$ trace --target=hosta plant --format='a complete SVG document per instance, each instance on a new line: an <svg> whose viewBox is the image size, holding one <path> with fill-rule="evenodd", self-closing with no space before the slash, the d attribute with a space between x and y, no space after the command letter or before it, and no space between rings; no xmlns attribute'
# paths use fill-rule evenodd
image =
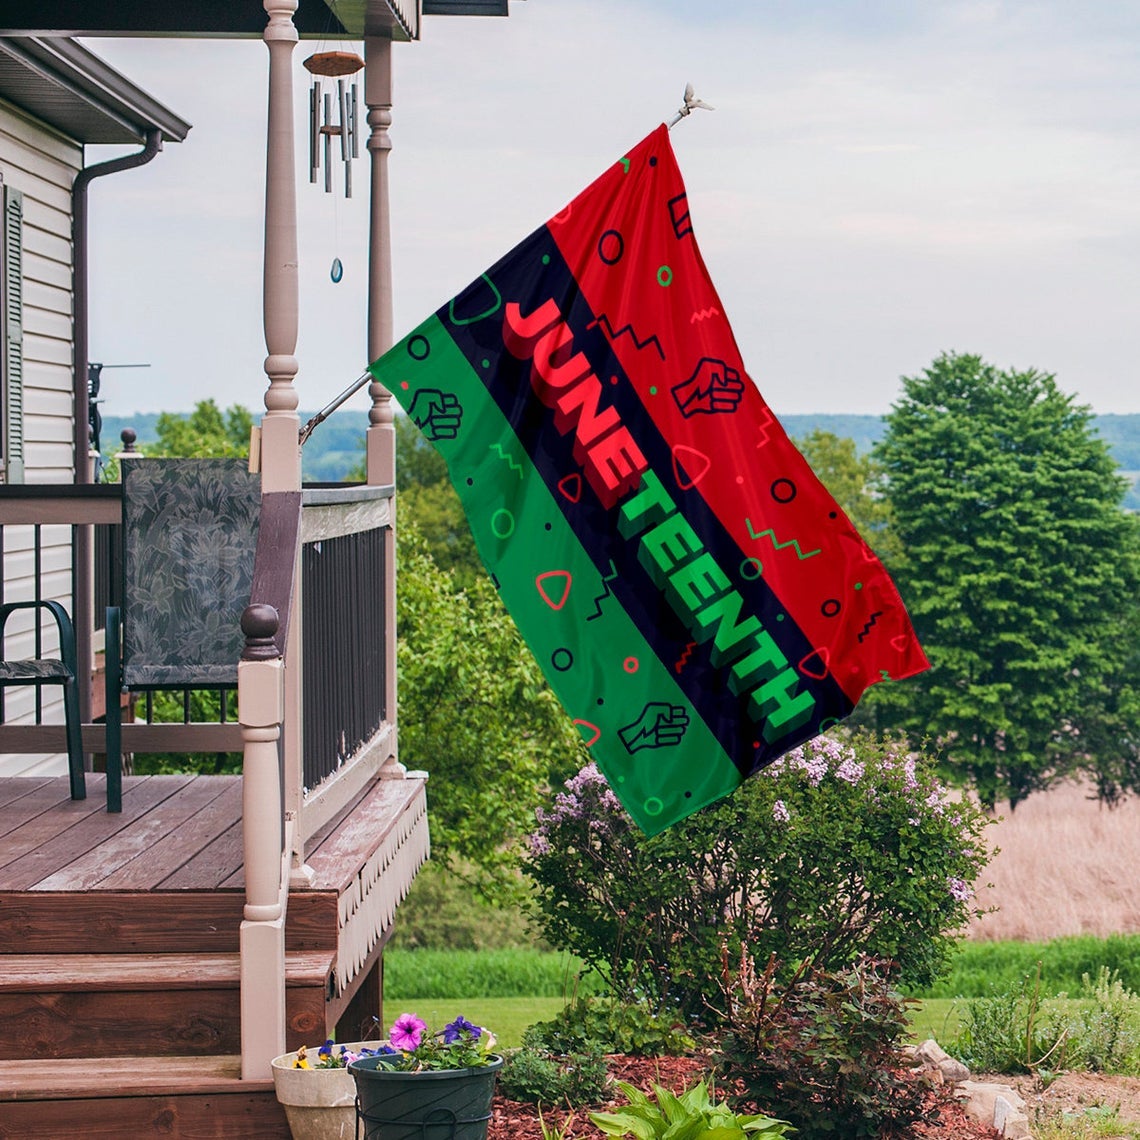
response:
<svg viewBox="0 0 1140 1140"><path fill-rule="evenodd" d="M618 1087L630 1103L616 1112L590 1113L590 1120L608 1137L634 1137L638 1140L727 1140L779 1140L795 1130L786 1122L759 1114L737 1115L728 1106L712 1101L707 1083L703 1080L678 1096L658 1084L653 1087L655 1096L651 1098L630 1084L618 1081Z"/></svg>

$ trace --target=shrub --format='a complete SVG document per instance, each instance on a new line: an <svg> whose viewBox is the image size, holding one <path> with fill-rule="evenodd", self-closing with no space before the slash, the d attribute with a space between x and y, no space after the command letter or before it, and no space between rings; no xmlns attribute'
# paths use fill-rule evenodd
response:
<svg viewBox="0 0 1140 1140"><path fill-rule="evenodd" d="M893 988L891 964L865 957L835 974L804 965L787 983L778 980L776 959L772 957L763 973L757 973L754 961L744 948L736 974L725 968L723 985L727 1015L717 1070L738 1093L732 1101L758 1104L795 1125L799 1139L876 1137L897 1132L929 1117L926 1110L927 1088L906 1071L899 1048L908 1030L907 1001Z"/></svg>
<svg viewBox="0 0 1140 1140"><path fill-rule="evenodd" d="M1108 1072L1134 1071L1138 1062L1140 1000L1105 966L1094 979L1084 975L1079 1002L1045 1006L1041 986L1040 964L1036 975L1025 975L1015 986L995 987L989 995L966 1002L958 1036L950 1047L970 1068L1006 1073L1033 1072L1043 1075L1071 1067Z"/></svg>
<svg viewBox="0 0 1140 1140"><path fill-rule="evenodd" d="M522 1044L557 1054L586 1052L595 1048L605 1053L619 1053L637 1056L682 1056L695 1048L695 1042L678 1018L656 1012L645 1005L612 998L579 998L565 1006L552 1020L533 1024L524 1033Z"/></svg>
<svg viewBox="0 0 1140 1140"><path fill-rule="evenodd" d="M1006 1073L1030 1072L1045 1062L1051 1069L1064 1067L1067 1035L1054 1012L1050 1014L1043 1008L1039 969L1036 976L1026 975L1014 986L993 989L988 996L967 1001L958 1035L951 1046L951 1050L972 1070Z"/></svg>
<svg viewBox="0 0 1140 1140"><path fill-rule="evenodd" d="M455 866L449 867L430 861L419 871L406 898L400 905L399 918L385 954L398 950L473 950L478 951L535 947L535 933L518 906L490 903L464 875L477 878L478 872L457 860Z"/></svg>
<svg viewBox="0 0 1140 1140"><path fill-rule="evenodd" d="M559 1056L525 1045L509 1055L499 1078L499 1087L503 1094L513 1100L550 1105L564 1104L570 1106L600 1102L605 1094L607 1078L607 1064L599 1049Z"/></svg>
<svg viewBox="0 0 1140 1140"><path fill-rule="evenodd" d="M1085 1069L1110 1073L1135 1072L1140 1061L1140 998L1124 986L1119 977L1106 967L1102 967L1094 980L1086 973L1082 980L1081 996L1083 1000L1072 1022L1075 1062Z"/></svg>
<svg viewBox="0 0 1140 1140"><path fill-rule="evenodd" d="M955 932L971 914L971 887L986 860L982 814L967 802L953 804L927 764L884 741L863 734L843 740L827 735L797 748L742 785L734 795L649 838L631 822L595 766L586 766L541 814L524 862L536 885L532 909L549 943L573 952L600 971L615 993L629 997L638 991L660 1006L693 1015L704 1010L705 980L719 973L721 939L727 935L734 952L746 936L761 957L773 953L791 969L805 958L824 969L840 968L865 953L898 961L902 982L926 985L943 969Z"/></svg>

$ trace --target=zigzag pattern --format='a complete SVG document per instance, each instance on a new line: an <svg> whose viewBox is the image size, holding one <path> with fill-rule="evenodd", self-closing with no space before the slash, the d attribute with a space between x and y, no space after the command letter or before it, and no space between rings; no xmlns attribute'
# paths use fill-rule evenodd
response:
<svg viewBox="0 0 1140 1140"><path fill-rule="evenodd" d="M692 313L690 319L691 324L699 321L703 321L708 318L713 316L720 315L720 310L714 307L709 307Z"/></svg>
<svg viewBox="0 0 1140 1140"><path fill-rule="evenodd" d="M697 643L691 640L685 647L681 657L674 665L675 672L680 674L688 660L692 655Z"/></svg>
<svg viewBox="0 0 1140 1140"><path fill-rule="evenodd" d="M586 326L589 330L601 324L612 342L621 336L628 334L634 342L636 347L641 350L652 344L663 362L666 358L665 353L656 335L652 334L644 340L638 337L630 323L615 331L606 314L600 314L597 318Z"/></svg>
<svg viewBox="0 0 1140 1140"><path fill-rule="evenodd" d="M860 644L869 633L871 629L876 623L878 617L882 615L883 611L876 611L871 614L862 631L858 634L857 639Z"/></svg>
<svg viewBox="0 0 1140 1140"><path fill-rule="evenodd" d="M509 453L507 453L499 443L492 443L489 448L497 452L500 458L506 462L510 468L518 473L520 480L523 480L525 474L524 469Z"/></svg>
<svg viewBox="0 0 1140 1140"><path fill-rule="evenodd" d="M774 530L768 529L758 532L754 531L750 519L746 518L745 522L750 535L754 540L766 537L770 539L775 550L779 550L792 546L800 560L805 560L821 552L821 548L805 553L803 552L797 539L794 538L783 542L777 540Z"/></svg>
<svg viewBox="0 0 1140 1140"><path fill-rule="evenodd" d="M614 580L618 577L616 567L612 559L609 562L610 573L602 579L604 587L604 592L593 599L595 604L596 609L595 613L587 616L585 620L590 621L602 616L601 602L612 595L608 583Z"/></svg>
<svg viewBox="0 0 1140 1140"><path fill-rule="evenodd" d="M768 429L772 424L774 420L774 416L769 409L765 408L764 413L766 417L764 421L760 426L762 434L759 442L757 445L757 449L764 447L770 440L771 437Z"/></svg>

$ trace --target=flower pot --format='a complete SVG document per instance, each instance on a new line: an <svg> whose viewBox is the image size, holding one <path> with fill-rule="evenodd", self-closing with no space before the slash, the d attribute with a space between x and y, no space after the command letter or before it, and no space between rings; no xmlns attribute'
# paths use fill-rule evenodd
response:
<svg viewBox="0 0 1140 1140"><path fill-rule="evenodd" d="M292 1052L273 1059L271 1063L277 1099L283 1106L294 1140L354 1140L356 1132L356 1090L354 1081L347 1068L299 1069L293 1067L298 1053ZM307 1047L308 1056L316 1060L318 1046ZM349 1043L349 1049L359 1049L362 1043ZM365 1046L375 1047L376 1042L363 1042Z"/></svg>
<svg viewBox="0 0 1140 1140"><path fill-rule="evenodd" d="M363 1140L486 1140L496 1077L504 1062L501 1056L493 1053L489 1065L460 1069L408 1072L387 1068L382 1058L362 1058L350 1064L349 1070L356 1083L359 1121L363 1128Z"/></svg>

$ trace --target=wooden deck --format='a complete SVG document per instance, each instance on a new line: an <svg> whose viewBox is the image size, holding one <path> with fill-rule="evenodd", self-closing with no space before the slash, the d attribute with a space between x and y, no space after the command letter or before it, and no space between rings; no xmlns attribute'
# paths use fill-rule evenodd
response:
<svg viewBox="0 0 1140 1140"><path fill-rule="evenodd" d="M62 1136L81 1124L85 1135L116 1138L151 1134L269 1138L288 1135L269 1083L239 1080L238 937L244 902L240 776L150 776L124 779L122 814L106 813L103 776L88 773L88 799L70 801L67 777L0 779L0 1136ZM427 853L424 781L413 778L377 781L311 841L306 859L313 881L290 892L286 926L287 1049L320 1041L339 1025L342 1039L380 1011L380 957L395 907Z"/></svg>
<svg viewBox="0 0 1140 1140"><path fill-rule="evenodd" d="M106 812L104 776L87 774L88 796L84 801L71 801L66 778L11 778L0 780L0 892L47 891L242 891L242 871L241 777L168 775L124 778L122 814Z"/></svg>

